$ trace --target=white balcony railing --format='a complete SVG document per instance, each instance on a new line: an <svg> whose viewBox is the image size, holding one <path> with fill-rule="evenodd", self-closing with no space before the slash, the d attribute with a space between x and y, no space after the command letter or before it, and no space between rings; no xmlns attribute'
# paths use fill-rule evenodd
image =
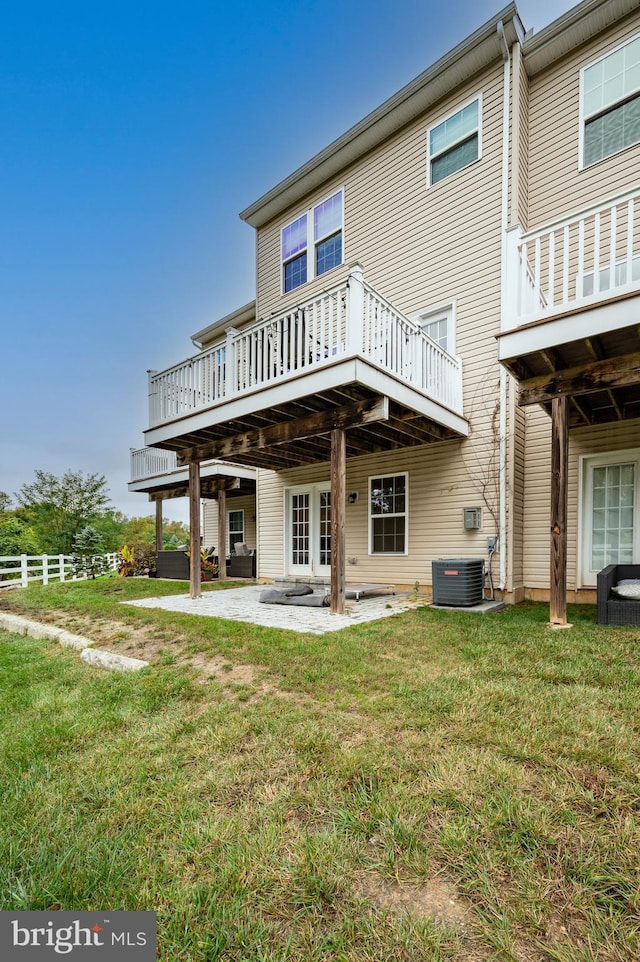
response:
<svg viewBox="0 0 640 962"><path fill-rule="evenodd" d="M225 339L207 350L163 372L149 372L149 406L150 426L202 410L252 391L303 375L349 357L362 357L408 383L414 388L457 413L462 414L462 373L460 359L450 355L427 336L421 327L403 315L364 281L361 268L355 267L346 281L280 315L270 317L240 331L229 330Z"/></svg>
<svg viewBox="0 0 640 962"><path fill-rule="evenodd" d="M158 475L167 474L177 469L177 459L176 452L166 450L144 447L140 449L130 449L130 478L132 482L144 480Z"/></svg>
<svg viewBox="0 0 640 962"><path fill-rule="evenodd" d="M640 189L637 188L539 229L522 234L518 227L508 231L507 296L503 327L508 330L529 322L547 318L575 309L586 308L629 292L640 291Z"/></svg>

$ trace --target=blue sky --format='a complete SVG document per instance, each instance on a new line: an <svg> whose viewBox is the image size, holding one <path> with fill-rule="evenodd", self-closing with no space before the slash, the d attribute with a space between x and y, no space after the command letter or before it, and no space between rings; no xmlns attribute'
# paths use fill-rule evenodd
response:
<svg viewBox="0 0 640 962"><path fill-rule="evenodd" d="M60 474L69 469L106 474L113 504L128 515L151 513L145 496L128 494L129 447L140 447L147 417L146 368L162 369L194 353L189 335L255 297L254 231L237 214L498 11L501 1L327 0L220 3L216 0L39 2L4 4L0 52L2 133L0 147L0 489L12 495L38 468ZM572 6L571 2L523 1L517 5L526 28L539 29ZM186 499L166 503L168 517L187 518Z"/></svg>

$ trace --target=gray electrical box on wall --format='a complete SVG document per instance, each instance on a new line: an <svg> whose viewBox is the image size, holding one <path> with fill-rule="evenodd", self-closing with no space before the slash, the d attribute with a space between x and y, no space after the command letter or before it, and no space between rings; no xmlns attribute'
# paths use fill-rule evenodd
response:
<svg viewBox="0 0 640 962"><path fill-rule="evenodd" d="M480 529L482 521L482 511L480 507L475 507L471 508L464 508L464 526L465 530Z"/></svg>

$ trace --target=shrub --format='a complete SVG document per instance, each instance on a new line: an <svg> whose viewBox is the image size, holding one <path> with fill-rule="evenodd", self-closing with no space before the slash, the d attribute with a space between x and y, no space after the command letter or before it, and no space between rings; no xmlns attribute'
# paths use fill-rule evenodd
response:
<svg viewBox="0 0 640 962"><path fill-rule="evenodd" d="M156 572L156 551L154 546L141 542L135 542L133 543L124 545L120 550L120 560L118 566L118 571L122 576L129 577L135 575L144 575L155 576Z"/></svg>
<svg viewBox="0 0 640 962"><path fill-rule="evenodd" d="M73 542L72 567L75 575L84 574L95 580L96 575L104 574L107 570L107 564L102 536L94 527L87 525L75 537Z"/></svg>

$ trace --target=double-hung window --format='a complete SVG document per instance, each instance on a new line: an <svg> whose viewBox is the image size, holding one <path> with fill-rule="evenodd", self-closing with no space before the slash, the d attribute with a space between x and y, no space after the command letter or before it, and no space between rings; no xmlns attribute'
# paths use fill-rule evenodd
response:
<svg viewBox="0 0 640 962"><path fill-rule="evenodd" d="M406 473L396 475L369 477L370 554L407 554L408 477Z"/></svg>
<svg viewBox="0 0 640 962"><path fill-rule="evenodd" d="M240 543L245 543L244 528L244 510L234 510L228 512L228 535L229 549L230 553L234 553L235 546Z"/></svg>
<svg viewBox="0 0 640 962"><path fill-rule="evenodd" d="M325 273L343 262L343 191L341 190L313 207L282 229L281 242L282 270L282 284L284 293L292 290L312 279Z"/></svg>
<svg viewBox="0 0 640 962"><path fill-rule="evenodd" d="M450 354L454 354L454 304L449 304L437 309L432 309L415 317L415 320L429 338Z"/></svg>
<svg viewBox="0 0 640 962"><path fill-rule="evenodd" d="M580 166L586 167L631 145L640 143L640 35L619 47L581 71L581 127L582 143Z"/></svg>
<svg viewBox="0 0 640 962"><path fill-rule="evenodd" d="M433 185L479 159L481 155L481 98L478 97L428 130L427 138L428 170L428 184Z"/></svg>

